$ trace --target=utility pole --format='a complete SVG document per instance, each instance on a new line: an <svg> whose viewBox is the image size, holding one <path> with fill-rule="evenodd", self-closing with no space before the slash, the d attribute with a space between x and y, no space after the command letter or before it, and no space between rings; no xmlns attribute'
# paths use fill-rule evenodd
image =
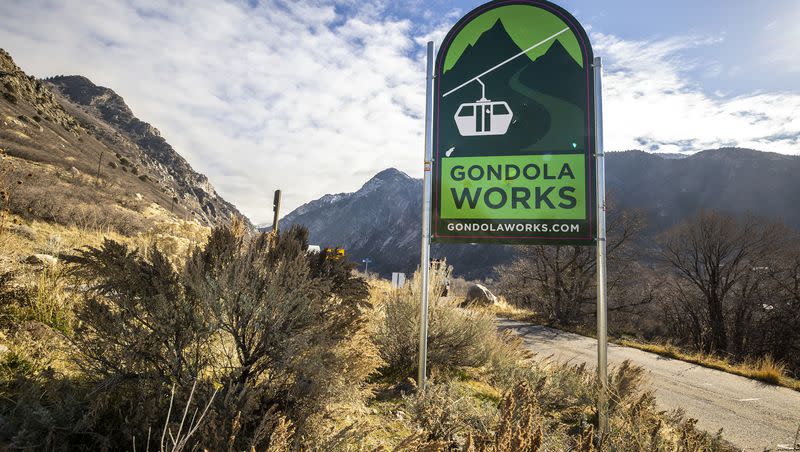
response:
<svg viewBox="0 0 800 452"><path fill-rule="evenodd" d="M281 190L279 189L274 192L273 208L274 216L272 230L275 235L277 235L278 231L279 213L280 209L281 195Z"/></svg>
<svg viewBox="0 0 800 452"><path fill-rule="evenodd" d="M98 163L96 174L96 185L99 185L100 181L100 172L102 160L103 154L104 156L104 152L105 151L101 152Z"/></svg>
<svg viewBox="0 0 800 452"><path fill-rule="evenodd" d="M373 261L369 258L366 258L361 261L365 263L365 274L368 274L368 265Z"/></svg>

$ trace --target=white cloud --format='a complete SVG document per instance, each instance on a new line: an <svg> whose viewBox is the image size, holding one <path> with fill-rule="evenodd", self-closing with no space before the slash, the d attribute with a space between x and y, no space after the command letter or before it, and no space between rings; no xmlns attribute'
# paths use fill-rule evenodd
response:
<svg viewBox="0 0 800 452"><path fill-rule="evenodd" d="M271 220L272 189L283 189L285 211L324 194L355 190L370 175L390 165L420 177L424 104L424 42L431 37L439 42L458 15L457 11L438 22L422 26L381 14L391 2L349 0L336 5L322 1L267 0L252 8L243 0L201 0L169 2L158 0L4 0L0 17L0 41L25 70L36 75L81 74L120 93L139 117L159 128L164 136L196 169L207 174L220 193L257 222ZM650 147L663 151L707 148L731 144L789 153L800 151L797 140L800 96L789 94L759 94L734 98L709 97L687 80L679 55L687 46L709 44L702 40L673 39L654 42L629 42L608 35L594 34L598 54L606 57L608 71L605 78L606 142L608 150Z"/></svg>
<svg viewBox="0 0 800 452"><path fill-rule="evenodd" d="M205 0L185 2L91 0L66 2L38 1L5 3L0 18L0 40L24 69L39 76L81 74L120 93L140 118L157 126L168 141L198 170L207 174L220 192L256 222L271 219L271 190L282 187L286 209L326 193L357 189L366 175L392 165L415 175L421 166L424 104L424 66L407 21L377 19L380 4L358 3L347 17L332 6L313 2L268 2L252 8L244 4Z"/></svg>
<svg viewBox="0 0 800 452"><path fill-rule="evenodd" d="M761 59L765 64L769 64L786 72L793 75L800 75L800 60L797 56L797 44L800 40L800 29L797 25L800 20L800 3L796 1L779 9L781 14L766 25L763 29L754 31L758 40L763 43Z"/></svg>
<svg viewBox="0 0 800 452"><path fill-rule="evenodd" d="M712 45L715 40L692 38L675 38L652 42L623 41L613 36L597 33L593 35L596 54L604 57L604 109L605 145L608 150L642 149L660 152L674 152L693 151L728 146L737 146L790 154L800 154L800 95L792 93L757 93L729 98L718 92L710 96L686 77L692 63L680 57L680 52L692 47Z"/></svg>

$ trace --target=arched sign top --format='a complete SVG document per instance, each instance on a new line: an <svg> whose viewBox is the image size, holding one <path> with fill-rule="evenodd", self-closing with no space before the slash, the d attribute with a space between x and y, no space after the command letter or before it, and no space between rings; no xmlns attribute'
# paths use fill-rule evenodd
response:
<svg viewBox="0 0 800 452"><path fill-rule="evenodd" d="M446 72L452 68L464 51L476 44L482 34L490 29L499 21L515 44L523 51L552 35L559 34L553 39L560 42L575 61L582 67L593 60L591 44L584 29L572 15L561 7L546 1L538 0L497 0L477 7L461 18L445 37L440 47L437 57L437 71ZM526 52L526 56L534 61L545 53L550 43L546 43L540 49Z"/></svg>
<svg viewBox="0 0 800 452"><path fill-rule="evenodd" d="M456 23L443 40L435 62L433 147L434 177L432 236L435 241L468 242L593 244L595 235L594 191L594 92L592 68L593 52L586 32L574 17L562 8L544 0L497 0L475 8Z"/></svg>

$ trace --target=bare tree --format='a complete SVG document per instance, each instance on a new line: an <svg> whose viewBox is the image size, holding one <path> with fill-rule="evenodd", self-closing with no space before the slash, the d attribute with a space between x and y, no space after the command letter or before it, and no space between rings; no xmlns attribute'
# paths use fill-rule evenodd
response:
<svg viewBox="0 0 800 452"><path fill-rule="evenodd" d="M785 242L768 270L772 282L774 291L770 301L763 305L765 312L769 313L769 336L767 340L773 356L786 362L795 375L800 376L800 235L795 232Z"/></svg>
<svg viewBox="0 0 800 452"><path fill-rule="evenodd" d="M565 246L521 246L516 248L517 257L511 264L495 269L500 276L500 291L514 304L534 309L549 319L561 323L568 323L580 320L586 308L591 308L595 301L596 267L594 247ZM627 290L632 268L636 266L637 254L633 241L644 227L643 214L639 211L616 211L609 209L608 235L610 240L607 245L609 274L609 292L614 293L632 295L634 291ZM628 309L653 299L648 292L643 298L614 297L610 310Z"/></svg>
<svg viewBox="0 0 800 452"><path fill-rule="evenodd" d="M764 279L780 227L752 216L739 218L713 211L701 211L694 217L668 231L661 240L662 249L661 255L665 263L674 270L675 277L671 295L675 298L668 309L673 321L681 324L678 328L687 329L695 346L707 352L726 352L742 348L743 331L752 318L754 308L762 299ZM732 345L731 337L732 333L736 339Z"/></svg>

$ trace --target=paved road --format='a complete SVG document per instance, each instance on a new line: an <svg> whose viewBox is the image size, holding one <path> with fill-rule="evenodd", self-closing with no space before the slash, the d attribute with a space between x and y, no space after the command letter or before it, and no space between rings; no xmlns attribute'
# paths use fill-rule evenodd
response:
<svg viewBox="0 0 800 452"><path fill-rule="evenodd" d="M698 419L698 427L710 432L715 432L722 428L724 438L736 446L748 451L770 451L793 450L791 446L800 423L800 393L786 388L770 386L753 380L627 347L610 344L608 354L610 366L628 360L649 370L650 382L660 408L667 410L683 407L689 417ZM529 349L541 356L551 356L559 362L567 362L596 364L596 339L522 322L503 319L500 323L501 328L513 329L522 336L525 344Z"/></svg>

